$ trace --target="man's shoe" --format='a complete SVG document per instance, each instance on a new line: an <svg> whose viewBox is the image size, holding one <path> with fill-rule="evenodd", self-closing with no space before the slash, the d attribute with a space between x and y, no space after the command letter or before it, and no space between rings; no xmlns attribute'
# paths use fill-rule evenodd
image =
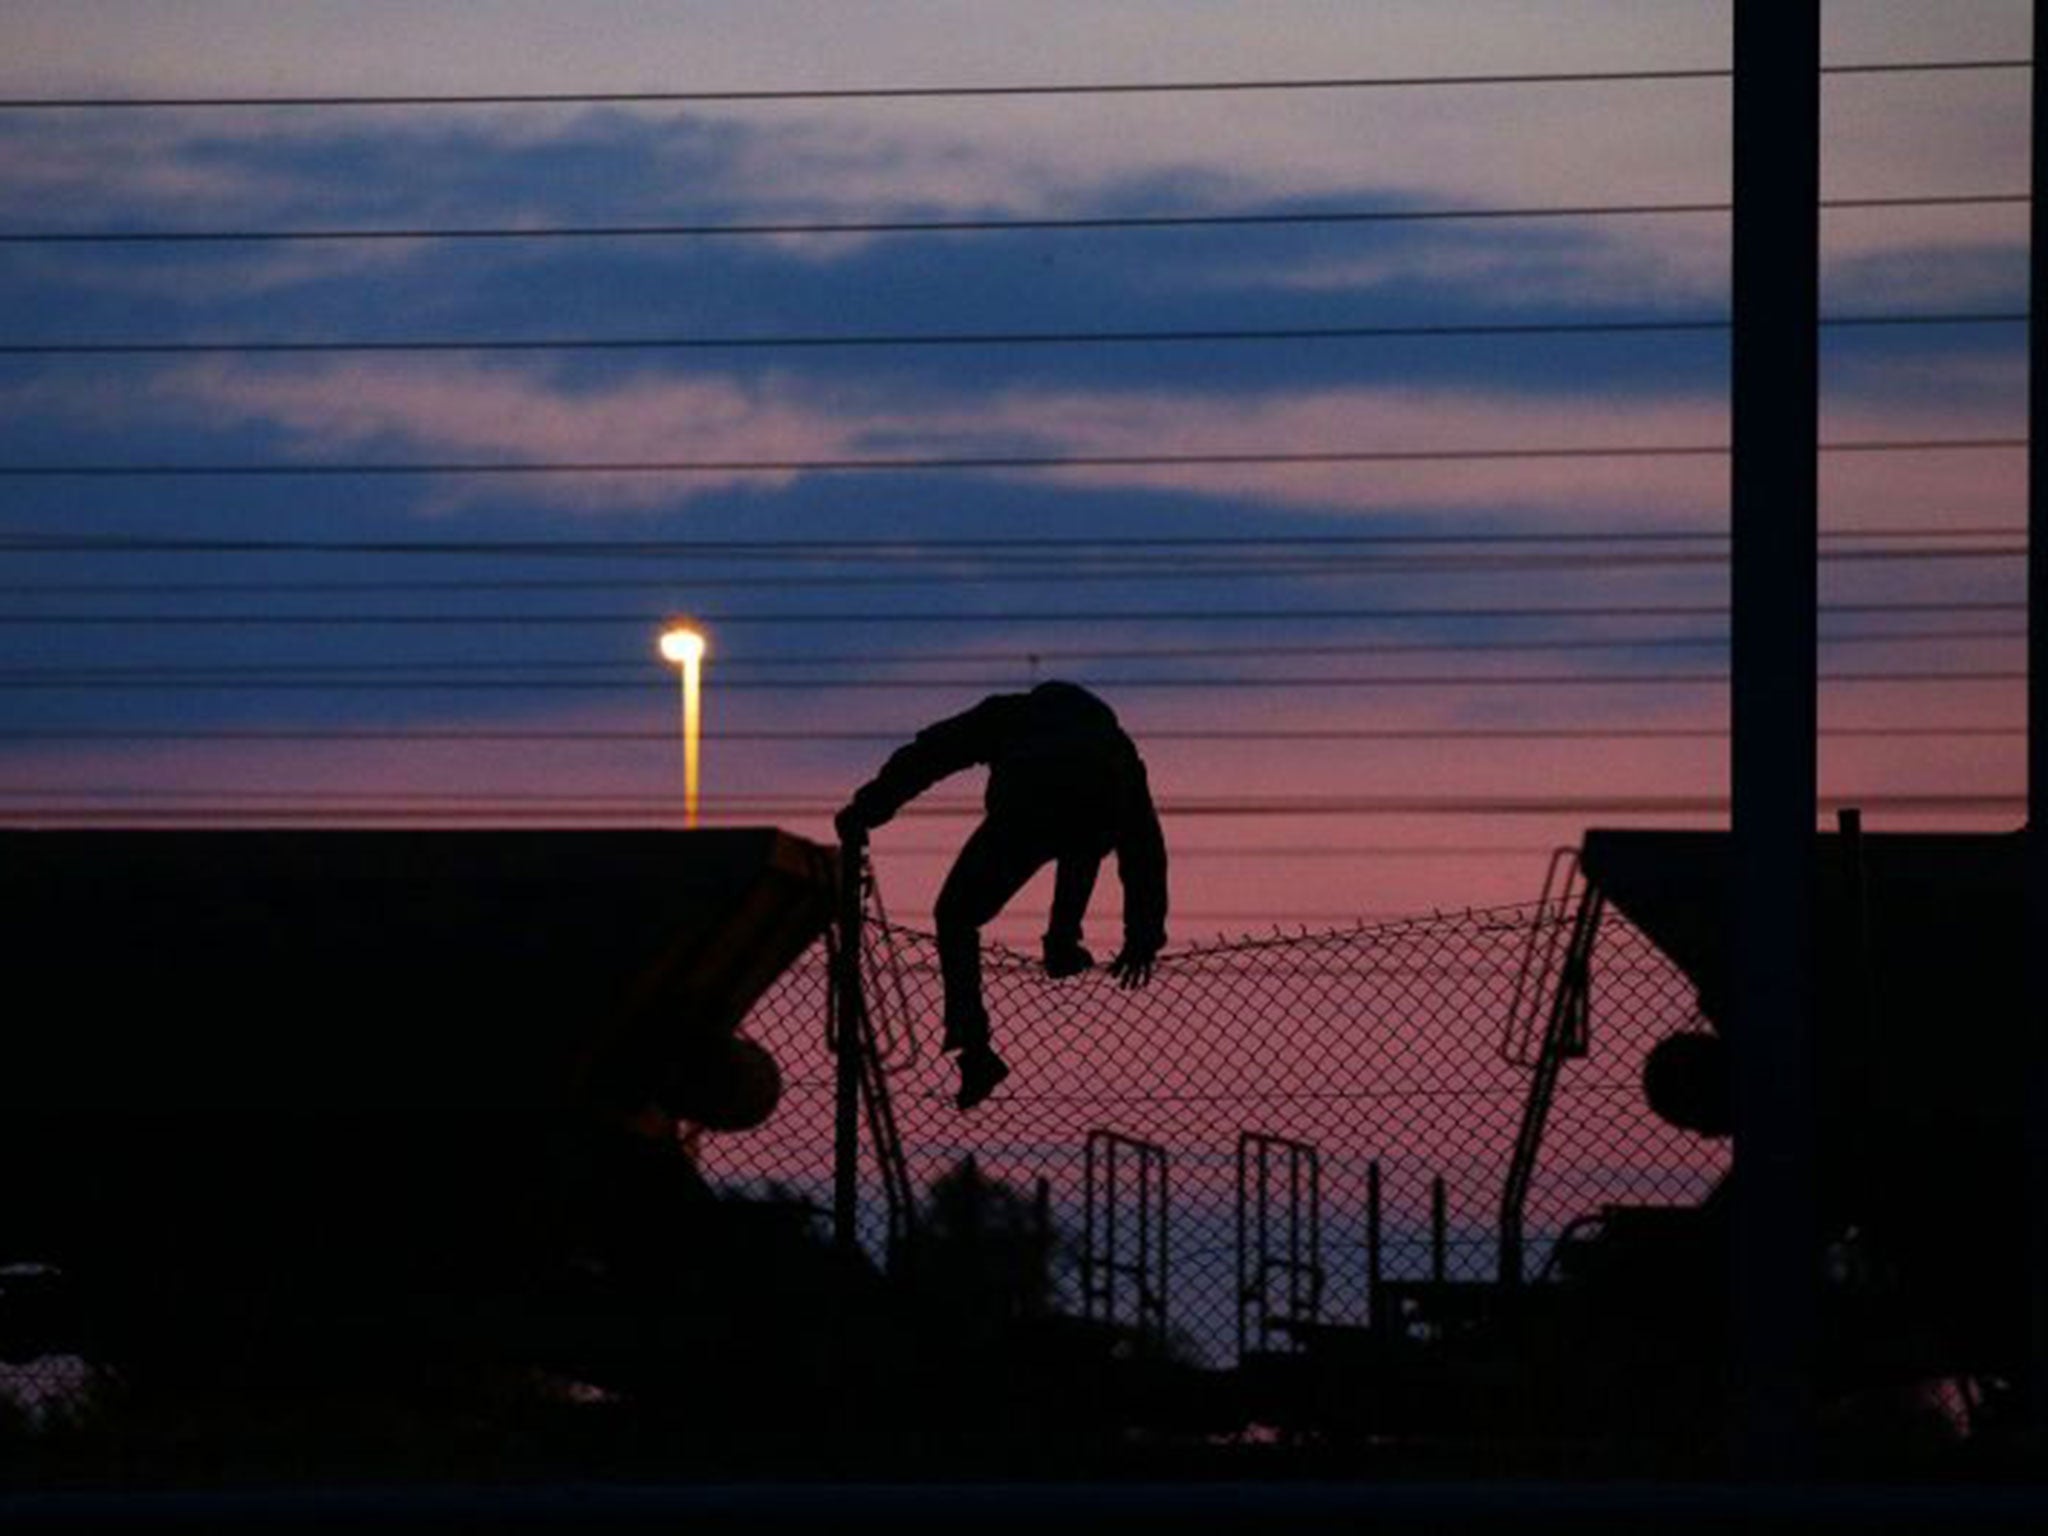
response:
<svg viewBox="0 0 2048 1536"><path fill-rule="evenodd" d="M943 1023L941 1050L947 1055L957 1051L971 1052L988 1049L987 1042L989 1031L985 1020L976 1028L962 1028L949 1019Z"/></svg>
<svg viewBox="0 0 2048 1536"><path fill-rule="evenodd" d="M1077 943L1046 943L1042 950L1043 964L1046 974L1053 979L1064 979L1081 974L1094 966L1094 957L1085 947Z"/></svg>
<svg viewBox="0 0 2048 1536"><path fill-rule="evenodd" d="M959 1059L960 1085L955 1103L962 1112L971 1109L984 1101L1009 1074L1009 1068L999 1055L987 1047L963 1051Z"/></svg>

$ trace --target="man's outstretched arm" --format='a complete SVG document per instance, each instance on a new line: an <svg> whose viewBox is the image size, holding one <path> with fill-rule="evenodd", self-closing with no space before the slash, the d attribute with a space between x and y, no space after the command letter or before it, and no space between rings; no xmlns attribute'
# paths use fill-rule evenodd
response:
<svg viewBox="0 0 2048 1536"><path fill-rule="evenodd" d="M1125 987L1141 986L1150 980L1154 960L1166 942L1165 921L1168 909L1166 848L1158 818L1147 793L1140 813L1134 817L1117 847L1118 873L1123 888L1124 944L1121 953L1111 962L1110 973Z"/></svg>
<svg viewBox="0 0 2048 1536"><path fill-rule="evenodd" d="M893 754L873 778L857 790L835 820L842 839L863 834L890 821L903 806L947 776L990 759L1020 695L994 695L964 713L931 724Z"/></svg>

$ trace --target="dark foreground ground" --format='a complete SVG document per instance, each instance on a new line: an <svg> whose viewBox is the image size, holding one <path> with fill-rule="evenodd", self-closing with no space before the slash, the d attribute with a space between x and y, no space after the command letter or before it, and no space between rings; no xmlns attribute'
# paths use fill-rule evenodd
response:
<svg viewBox="0 0 2048 1536"><path fill-rule="evenodd" d="M826 1529L981 1532L1341 1530L1421 1532L1557 1529L1585 1532L1731 1530L1761 1521L1799 1531L2039 1531L2048 1527L2048 1491L2037 1487L1961 1488L1903 1484L1744 1486L1712 1483L1352 1481L1218 1478L1174 1481L986 1483L710 1483L685 1486L552 1484L527 1487L436 1486L141 1494L54 1493L0 1497L0 1529L183 1531L303 1530L738 1531Z"/></svg>

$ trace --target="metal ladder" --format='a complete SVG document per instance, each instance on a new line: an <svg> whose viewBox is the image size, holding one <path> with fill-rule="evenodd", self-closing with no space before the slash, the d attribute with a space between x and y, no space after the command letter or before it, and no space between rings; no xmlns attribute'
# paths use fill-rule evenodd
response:
<svg viewBox="0 0 2048 1536"><path fill-rule="evenodd" d="M1503 1287L1517 1286L1523 1281L1526 1205L1563 1062L1586 1056L1589 1047L1590 961L1605 905L1599 887L1581 880L1576 848L1553 854L1542 903L1532 925L1502 1045L1503 1059L1533 1070L1501 1203L1498 1278ZM1544 1020L1539 1041L1536 1035L1537 1018Z"/></svg>

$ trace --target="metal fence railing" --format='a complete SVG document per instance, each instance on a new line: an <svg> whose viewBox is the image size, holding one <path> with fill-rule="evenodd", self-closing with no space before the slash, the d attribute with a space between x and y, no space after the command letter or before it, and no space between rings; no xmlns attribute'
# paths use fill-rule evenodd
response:
<svg viewBox="0 0 2048 1536"><path fill-rule="evenodd" d="M1222 942L1167 953L1148 988L1124 991L1099 972L1057 983L1016 952L990 950L984 982L996 1040L1013 1073L992 1099L967 1114L954 1109L952 1064L937 1049L941 978L931 937L869 917L865 934L865 995L910 1189L919 1198L963 1163L1051 1212L1056 1306L1085 1316L1090 1231L1086 1152L1106 1134L1160 1151L1171 1190L1168 1233L1155 1234L1171 1336L1192 1358L1224 1365L1236 1354L1243 1286L1240 1143L1299 1147L1318 1169L1313 1234L1292 1233L1293 1252L1314 1240L1318 1317L1334 1322L1367 1322L1373 1279L1494 1280L1500 1263L1502 1202L1536 1063L1503 1043L1531 966L1578 911L1557 899L1520 907L1437 914L1389 924ZM1640 1083L1643 1057L1660 1038L1695 1021L1692 986L1638 931L1608 912L1584 976L1584 1051L1556 1064L1541 1150L1517 1202L1527 1273L1539 1274L1554 1237L1571 1221L1612 1203L1675 1204L1695 1202L1725 1171L1726 1148L1671 1127L1650 1111ZM745 1028L782 1061L786 1084L778 1112L755 1132L704 1138L705 1173L727 1190L775 1190L829 1207L833 1190L834 1066L825 1029L829 974L823 945L798 962L755 1008ZM863 1143L858 1237L879 1260L888 1250L890 1219L881 1170Z"/></svg>

